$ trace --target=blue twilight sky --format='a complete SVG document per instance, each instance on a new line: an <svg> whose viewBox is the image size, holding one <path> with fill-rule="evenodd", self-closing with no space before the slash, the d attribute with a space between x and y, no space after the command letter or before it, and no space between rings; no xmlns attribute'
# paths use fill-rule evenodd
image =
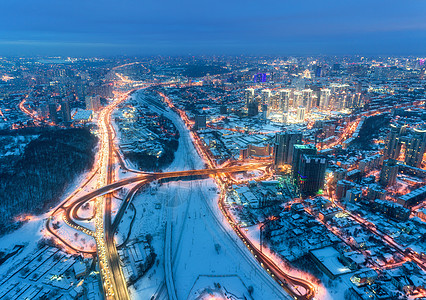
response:
<svg viewBox="0 0 426 300"><path fill-rule="evenodd" d="M270 54L287 55L328 54L390 54L403 55L407 54L426 55L426 0L273 0L217 0L213 1L173 0L0 0L0 55L114 55L118 54L137 55L161 54L166 55L195 54Z"/></svg>

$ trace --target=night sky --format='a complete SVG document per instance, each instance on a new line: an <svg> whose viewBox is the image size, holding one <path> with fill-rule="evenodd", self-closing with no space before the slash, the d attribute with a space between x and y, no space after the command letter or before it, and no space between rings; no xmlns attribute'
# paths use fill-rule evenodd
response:
<svg viewBox="0 0 426 300"><path fill-rule="evenodd" d="M21 0L0 0L0 55L115 55L119 54L132 55L240 54L269 55L351 54L372 55L426 55L426 0L389 1L361 0L312 1L284 0L226 0L206 1L170 0Z"/></svg>

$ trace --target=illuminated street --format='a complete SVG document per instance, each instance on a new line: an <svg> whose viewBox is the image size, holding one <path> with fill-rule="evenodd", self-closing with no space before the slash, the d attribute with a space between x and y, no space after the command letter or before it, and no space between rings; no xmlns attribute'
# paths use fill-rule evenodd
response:
<svg viewBox="0 0 426 300"><path fill-rule="evenodd" d="M318 57L158 57L11 59L0 59L0 79L7 93L3 93L4 104L0 108L3 187L8 191L3 212L4 234L0 251L0 299L26 299L100 299L319 299L422 299L425 294L426 271L425 238L426 126L424 121L426 64L422 58Z"/></svg>

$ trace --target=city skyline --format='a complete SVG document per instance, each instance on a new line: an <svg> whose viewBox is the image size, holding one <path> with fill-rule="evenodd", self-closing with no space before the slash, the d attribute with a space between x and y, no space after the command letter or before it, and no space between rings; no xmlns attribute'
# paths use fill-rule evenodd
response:
<svg viewBox="0 0 426 300"><path fill-rule="evenodd" d="M158 0L83 0L65 1L43 0L1 0L0 5L0 163L0 299L150 300L266 300L426 300L426 21L426 0L292 1L217 0L209 2Z"/></svg>
<svg viewBox="0 0 426 300"><path fill-rule="evenodd" d="M206 56L199 57L99 57L79 58L1 57L0 62L0 204L0 299L88 299L92 300L185 299L232 299L364 300L403 299L426 296L426 123L425 60L421 57L302 57Z"/></svg>

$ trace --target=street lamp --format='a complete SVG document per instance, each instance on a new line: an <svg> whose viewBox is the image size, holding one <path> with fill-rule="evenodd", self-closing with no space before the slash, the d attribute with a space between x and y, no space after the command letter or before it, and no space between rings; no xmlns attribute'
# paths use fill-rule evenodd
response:
<svg viewBox="0 0 426 300"><path fill-rule="evenodd" d="M263 241L262 242L263 236L263 230L264 226L268 223L264 222L266 223L262 223L262 225L260 227L260 252L263 253L262 251L262 247Z"/></svg>

